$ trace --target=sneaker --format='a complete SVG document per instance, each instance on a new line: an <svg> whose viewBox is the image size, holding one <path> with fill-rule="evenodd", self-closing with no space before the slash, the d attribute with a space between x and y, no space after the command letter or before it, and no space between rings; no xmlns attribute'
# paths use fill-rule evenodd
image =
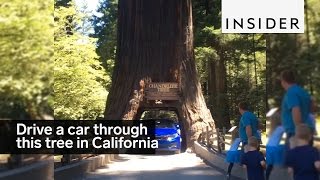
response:
<svg viewBox="0 0 320 180"><path fill-rule="evenodd" d="M226 175L226 180L230 180L231 176L228 172Z"/></svg>

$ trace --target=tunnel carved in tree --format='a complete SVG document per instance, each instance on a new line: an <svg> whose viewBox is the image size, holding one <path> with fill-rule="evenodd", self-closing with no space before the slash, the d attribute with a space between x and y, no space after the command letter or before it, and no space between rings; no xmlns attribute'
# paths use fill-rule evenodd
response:
<svg viewBox="0 0 320 180"><path fill-rule="evenodd" d="M149 106L143 97L145 83L151 82L175 82L179 84L180 90L180 99L177 103L168 101L167 104L174 104L179 112L188 148L193 146L193 141L197 139L203 127L208 125L214 128L214 122L210 112L206 106L197 74L194 58L193 43L192 9L191 0L119 0L118 22L117 53L111 88L108 96L105 114L105 119L132 119L137 118L137 113L141 107Z"/></svg>

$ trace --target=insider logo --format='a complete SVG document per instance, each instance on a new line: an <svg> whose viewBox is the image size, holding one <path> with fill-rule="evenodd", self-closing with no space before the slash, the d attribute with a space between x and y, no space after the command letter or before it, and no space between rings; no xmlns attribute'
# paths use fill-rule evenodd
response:
<svg viewBox="0 0 320 180"><path fill-rule="evenodd" d="M304 0L222 0L222 33L304 33Z"/></svg>

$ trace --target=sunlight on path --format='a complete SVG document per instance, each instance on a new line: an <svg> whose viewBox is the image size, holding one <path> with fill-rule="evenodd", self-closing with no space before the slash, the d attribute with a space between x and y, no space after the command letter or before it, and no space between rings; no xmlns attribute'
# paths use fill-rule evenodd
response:
<svg viewBox="0 0 320 180"><path fill-rule="evenodd" d="M177 179L190 180L194 179L199 180L221 180L225 179L223 173L212 168L203 163L203 161L194 154L186 153L180 153L182 154L170 155L172 154L166 155L120 155L119 159L112 163L107 165L107 167L99 169L95 172L92 173L85 179L90 180L148 180L150 179L155 180L175 180Z"/></svg>

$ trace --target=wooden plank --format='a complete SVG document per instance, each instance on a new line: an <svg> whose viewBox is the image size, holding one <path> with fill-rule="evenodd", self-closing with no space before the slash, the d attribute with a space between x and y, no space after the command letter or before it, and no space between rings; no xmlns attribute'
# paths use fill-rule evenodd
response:
<svg viewBox="0 0 320 180"><path fill-rule="evenodd" d="M145 92L152 92L167 93L172 92L176 93L179 92L179 87L178 83L150 83L146 85Z"/></svg>
<svg viewBox="0 0 320 180"><path fill-rule="evenodd" d="M167 89L169 90L163 89L146 89L143 91L148 92L179 92L179 89ZM164 91L161 91L162 90Z"/></svg>
<svg viewBox="0 0 320 180"><path fill-rule="evenodd" d="M180 96L178 95L172 95L168 96L164 95L145 95L147 96L143 96L147 99L159 100L171 98L174 99L180 99Z"/></svg>
<svg viewBox="0 0 320 180"><path fill-rule="evenodd" d="M152 95L148 95L144 97L149 98L158 98L156 97L163 98L167 97L170 98L179 98L179 96L173 96L159 95L160 96Z"/></svg>
<svg viewBox="0 0 320 180"><path fill-rule="evenodd" d="M229 145L231 145L231 143L226 141L224 141L224 144Z"/></svg>
<svg viewBox="0 0 320 180"><path fill-rule="evenodd" d="M180 94L176 93L162 93L156 92L153 92L149 93L145 93L145 96L177 96Z"/></svg>
<svg viewBox="0 0 320 180"><path fill-rule="evenodd" d="M179 97L177 96L146 96L145 98L148 100L179 100Z"/></svg>
<svg viewBox="0 0 320 180"><path fill-rule="evenodd" d="M144 89L179 89L179 84L174 82L152 82L147 84L146 83L146 88Z"/></svg>
<svg viewBox="0 0 320 180"><path fill-rule="evenodd" d="M147 84L145 90L145 95L144 97L148 100L178 100L180 99L179 94L179 87L178 83L172 82L161 82L153 83L153 82Z"/></svg>
<svg viewBox="0 0 320 180"><path fill-rule="evenodd" d="M227 135L226 133L225 138L225 140L232 141L232 136L231 135Z"/></svg>
<svg viewBox="0 0 320 180"><path fill-rule="evenodd" d="M176 92L160 92L154 91L156 92L152 92L148 91L150 92L145 92L146 95L170 95L168 96L173 95L177 95L180 93Z"/></svg>

